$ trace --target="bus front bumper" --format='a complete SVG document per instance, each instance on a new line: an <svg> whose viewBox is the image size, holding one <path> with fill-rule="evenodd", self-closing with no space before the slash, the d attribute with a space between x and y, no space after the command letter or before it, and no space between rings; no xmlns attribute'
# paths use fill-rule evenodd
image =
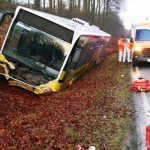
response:
<svg viewBox="0 0 150 150"><path fill-rule="evenodd" d="M150 56L149 58L139 57L134 57L133 60L137 62L150 62Z"/></svg>
<svg viewBox="0 0 150 150"><path fill-rule="evenodd" d="M60 91L61 87L61 84L56 80L50 81L46 84L37 86L34 86L17 79L10 76L9 71L15 69L15 67L11 62L7 61L3 55L1 53L0 56L0 73L2 76L6 76L4 77L9 81L10 85L17 86L18 86L27 90L34 92L35 94L39 94L48 93Z"/></svg>

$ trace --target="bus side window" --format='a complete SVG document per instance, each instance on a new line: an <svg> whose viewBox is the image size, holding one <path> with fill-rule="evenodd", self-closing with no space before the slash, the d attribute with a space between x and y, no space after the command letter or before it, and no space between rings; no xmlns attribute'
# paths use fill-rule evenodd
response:
<svg viewBox="0 0 150 150"><path fill-rule="evenodd" d="M78 61L82 50L78 48L76 48L75 53L72 60L73 63L77 63Z"/></svg>
<svg viewBox="0 0 150 150"><path fill-rule="evenodd" d="M89 40L89 36L81 36L77 46L77 48L83 49L82 50L79 60L76 65L75 68L77 68L85 64L89 61L91 60L91 56L92 56L94 52L95 46L91 40Z"/></svg>
<svg viewBox="0 0 150 150"><path fill-rule="evenodd" d="M100 54L102 50L102 48L104 45L104 43L100 37L94 36L88 36L84 35L86 36L81 36L77 46L77 48L81 48L82 50L78 63L76 64L76 68L77 68L93 60L93 61L97 59Z"/></svg>
<svg viewBox="0 0 150 150"><path fill-rule="evenodd" d="M24 30L23 30L20 38L17 46L17 53L21 54L22 55L30 55L32 50L30 46L31 44L31 36L28 31Z"/></svg>
<svg viewBox="0 0 150 150"><path fill-rule="evenodd" d="M76 59L74 58L75 56L74 57L76 49L78 41L78 39L74 46L68 59L64 70L68 72L72 69L74 69L75 65L74 61L73 63L73 58Z"/></svg>
<svg viewBox="0 0 150 150"><path fill-rule="evenodd" d="M6 17L11 16L12 19L14 15L14 14L15 13L11 12L3 10L4 11L0 11L0 26L1 26Z"/></svg>

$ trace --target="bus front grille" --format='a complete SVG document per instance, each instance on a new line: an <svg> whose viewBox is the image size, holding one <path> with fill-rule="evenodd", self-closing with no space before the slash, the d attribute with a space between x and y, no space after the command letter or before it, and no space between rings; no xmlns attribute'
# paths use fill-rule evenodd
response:
<svg viewBox="0 0 150 150"><path fill-rule="evenodd" d="M150 57L150 48L146 48L142 50L143 57Z"/></svg>

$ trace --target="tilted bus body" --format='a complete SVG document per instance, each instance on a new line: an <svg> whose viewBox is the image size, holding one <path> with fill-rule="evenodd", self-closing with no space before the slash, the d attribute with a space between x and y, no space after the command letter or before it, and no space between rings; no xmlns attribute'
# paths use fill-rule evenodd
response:
<svg viewBox="0 0 150 150"><path fill-rule="evenodd" d="M99 63L102 59L101 55L104 47L109 40L110 35L102 31L96 26L90 26L88 23L76 18L72 19L72 20L52 15L22 7L19 6L16 10L11 24L1 49L0 58L0 74L4 75L8 80L11 85L19 86L28 90L32 91L37 94L41 94L46 92L59 91L66 87L74 81L84 72L95 64Z"/></svg>
<svg viewBox="0 0 150 150"><path fill-rule="evenodd" d="M146 23L142 23L135 25L132 29L132 36L134 44L133 51L133 57L132 62L133 66L139 65L138 64L138 63L145 62L150 62L150 22L144 22Z"/></svg>

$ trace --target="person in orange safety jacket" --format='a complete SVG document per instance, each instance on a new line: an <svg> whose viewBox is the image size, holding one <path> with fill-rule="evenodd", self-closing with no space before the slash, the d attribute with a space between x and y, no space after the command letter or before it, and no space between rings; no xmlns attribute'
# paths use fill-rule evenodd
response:
<svg viewBox="0 0 150 150"><path fill-rule="evenodd" d="M118 62L122 62L123 61L123 57L124 47L124 38L122 37L118 39L118 47L119 55Z"/></svg>
<svg viewBox="0 0 150 150"><path fill-rule="evenodd" d="M132 38L130 38L130 43L131 55L131 61L133 57L134 46L134 42Z"/></svg>
<svg viewBox="0 0 150 150"><path fill-rule="evenodd" d="M127 54L127 62L129 62L130 64L131 60L131 43L129 39L125 39L124 46L123 58L123 62L125 62L126 60L126 56Z"/></svg>

